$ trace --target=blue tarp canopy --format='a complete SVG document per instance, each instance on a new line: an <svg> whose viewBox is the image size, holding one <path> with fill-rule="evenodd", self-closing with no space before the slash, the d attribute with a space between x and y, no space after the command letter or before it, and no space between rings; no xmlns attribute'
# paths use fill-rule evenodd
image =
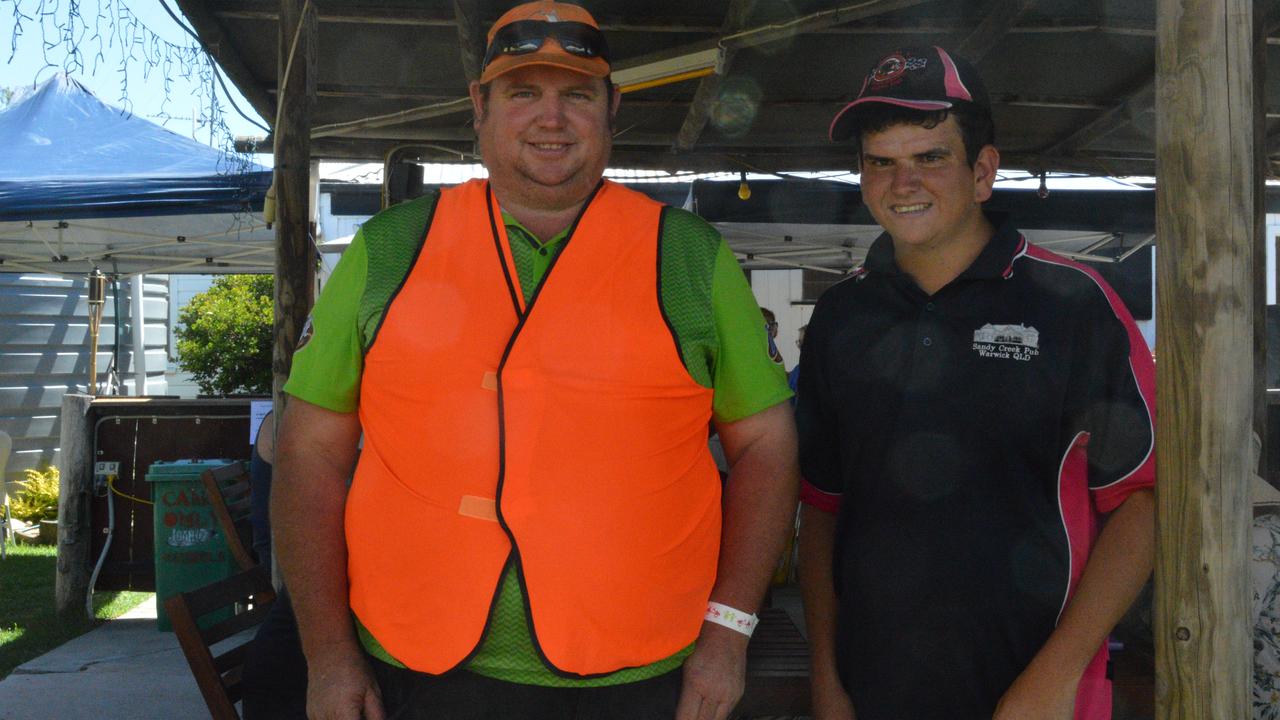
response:
<svg viewBox="0 0 1280 720"><path fill-rule="evenodd" d="M75 80L59 73L0 114L0 142L4 160L0 165L0 271L32 271L80 275L96 266L125 275L141 272L270 272L272 265L272 232L266 229L260 213L272 172L106 104Z"/></svg>

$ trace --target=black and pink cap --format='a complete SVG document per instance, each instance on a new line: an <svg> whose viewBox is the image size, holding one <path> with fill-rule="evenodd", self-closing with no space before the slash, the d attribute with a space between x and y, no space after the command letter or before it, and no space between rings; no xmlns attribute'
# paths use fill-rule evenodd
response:
<svg viewBox="0 0 1280 720"><path fill-rule="evenodd" d="M933 111L968 105L989 113L990 103L986 90L975 69L966 61L936 46L905 48L890 53L877 62L867 75L857 98L835 115L828 134L833 142L848 139L855 130L856 108L867 103L882 103L926 111Z"/></svg>

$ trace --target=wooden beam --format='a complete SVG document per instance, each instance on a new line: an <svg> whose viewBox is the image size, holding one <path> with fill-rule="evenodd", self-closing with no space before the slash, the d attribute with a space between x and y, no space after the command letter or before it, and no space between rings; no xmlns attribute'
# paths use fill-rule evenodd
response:
<svg viewBox="0 0 1280 720"><path fill-rule="evenodd" d="M404 6L378 6L329 4L319 14L319 22L327 24L395 25L446 28L456 26L456 17L434 16L413 13ZM853 35L876 34L954 34L968 31L973 23L965 17L934 16L927 18L886 19L850 25L816 28L807 32L813 34ZM1121 17L1104 18L1059 16L1040 20L1034 23L1010 28L1010 33L1060 34L1089 32L1154 38L1154 30L1149 22ZM597 19L602 30L612 32L699 34L718 34L722 27L691 18L608 15L599 12ZM275 22L278 18L278 12L256 0L218 2L214 17L226 20L259 21Z"/></svg>
<svg viewBox="0 0 1280 720"><path fill-rule="evenodd" d="M316 138L350 134L357 131L393 126L416 121L471 110L470 97L463 97L457 99L428 105L388 114L347 122L318 126L312 129L310 134L312 138Z"/></svg>
<svg viewBox="0 0 1280 720"><path fill-rule="evenodd" d="M1042 150L1045 155L1069 156L1131 122L1135 117L1152 109L1155 96L1155 79L1151 77L1117 104L1089 123L1065 136Z"/></svg>
<svg viewBox="0 0 1280 720"><path fill-rule="evenodd" d="M468 83L479 79L482 70L481 66L486 48L485 35L478 16L477 5L473 0L452 0L459 44L460 58L465 77Z"/></svg>
<svg viewBox="0 0 1280 720"><path fill-rule="evenodd" d="M1138 153L1080 153L1070 156L1050 156L1035 152L1025 151L1001 152L1001 168L1025 170L1034 174L1041 172L1068 172L1083 173L1098 176L1155 176L1155 158L1150 155Z"/></svg>
<svg viewBox="0 0 1280 720"><path fill-rule="evenodd" d="M402 6L368 6L360 5L350 6L328 3L323 11L318 13L318 21L328 24L369 24L451 28L456 22L456 18L430 17L413 11L417 8ZM251 21L279 21L280 13L258 0L248 0L244 2L219 2L216 15L221 18Z"/></svg>
<svg viewBox="0 0 1280 720"><path fill-rule="evenodd" d="M986 14L976 27L954 48L955 53L975 65L979 64L982 60L1009 32L1032 4L1034 0L990 0Z"/></svg>
<svg viewBox="0 0 1280 720"><path fill-rule="evenodd" d="M737 53L736 49L726 49L720 56L720 64L716 71L700 80L681 127L677 133L673 151L682 152L694 146L709 120L712 106L718 98L722 79L729 72ZM731 0L721 30L721 35L734 33L745 27L749 12L754 5L753 0Z"/></svg>
<svg viewBox="0 0 1280 720"><path fill-rule="evenodd" d="M1157 0L1157 230L1160 240L1156 279L1159 370L1157 378L1158 518L1154 628L1157 685L1156 716L1161 720L1213 720L1251 717L1252 647L1249 606L1250 459L1256 395L1265 391L1256 384L1252 364L1261 301L1259 274L1266 271L1257 235L1262 203L1257 136L1261 100L1256 83L1261 39L1254 21L1254 0Z"/></svg>
<svg viewBox="0 0 1280 720"><path fill-rule="evenodd" d="M1139 115L1152 109L1155 101L1155 80L1153 75L1148 80L1131 92L1117 105L1089 124L1069 134L1041 151L1047 155L1070 155L1129 123ZM1268 17L1258 19L1264 38L1280 30L1280 3L1272 3L1273 7Z"/></svg>
<svg viewBox="0 0 1280 720"><path fill-rule="evenodd" d="M927 3L933 0L880 0L876 2L862 2L812 13L786 22L774 23L723 37L719 42L722 47L739 49L749 47L755 47L793 39L800 35Z"/></svg>
<svg viewBox="0 0 1280 720"><path fill-rule="evenodd" d="M219 20L208 9L207 3L202 0L176 0L179 8L198 35L203 49L217 62L227 76L259 115L270 122L274 118L276 107L274 99L267 94L261 81L253 75L241 56L238 48Z"/></svg>
<svg viewBox="0 0 1280 720"><path fill-rule="evenodd" d="M458 97L456 86L446 88L442 86L382 85L369 85L338 83L316 83L316 97L363 98L378 100L411 100L421 102L436 102L455 99ZM267 93L272 96L277 95L277 87L272 84L265 88Z"/></svg>
<svg viewBox="0 0 1280 720"><path fill-rule="evenodd" d="M657 149L670 146L670 135L650 134L631 142L619 142L614 145L610 166L624 168L737 172L741 170L770 172L784 170L850 170L857 166L854 156L834 153L830 145L818 144L804 145L792 140L779 145L727 146L709 146L702 144L678 157ZM1154 157L1135 154L1079 155L1068 158L1053 158L1025 152L1002 153L1002 166L1013 169L1075 172L1101 176L1153 176L1155 171ZM373 162L378 161L393 147L415 143L413 139L396 139L334 136L312 140L312 152L316 158ZM466 155L474 150L471 141L423 139L423 161L448 163L473 162Z"/></svg>
<svg viewBox="0 0 1280 720"><path fill-rule="evenodd" d="M814 13L783 23L775 23L727 35L719 39L712 39L616 63L615 70L639 66L660 59L665 60L692 52L722 47L727 51L779 42L811 30L922 4L932 0L881 0L872 4L863 3ZM470 106L469 98L464 98L344 123L336 123L312 128L312 138L341 135L377 127L387 127L468 110Z"/></svg>
<svg viewBox="0 0 1280 720"><path fill-rule="evenodd" d="M281 417L284 407L283 385L289 375L292 359L310 310L314 277L315 255L312 245L310 116L314 103L317 26L315 6L308 0L280 0L278 77L282 78L283 89L279 96L280 111L275 133L275 185L278 211L275 246L276 259L274 294L273 395L277 417Z"/></svg>
<svg viewBox="0 0 1280 720"><path fill-rule="evenodd" d="M317 97L360 98L375 100L411 100L430 104L459 99L456 88L420 86L384 86L322 83L317 85ZM994 105L1096 111L1109 109L1112 105L1108 99L1076 96L1011 93L991 93L990 98ZM847 102L847 97L840 96L797 98L780 97L768 99L765 104L771 108L811 109L820 108L824 110ZM628 108L643 107L666 107L672 104L671 99L646 98L633 95L625 99L624 106ZM1268 108L1268 117L1280 118L1280 105ZM273 97L278 90L272 85L265 89Z"/></svg>
<svg viewBox="0 0 1280 720"><path fill-rule="evenodd" d="M816 12L784 22L773 23L742 31L718 38L712 38L631 58L615 63L614 70L636 67L710 49L721 48L727 50L761 46L793 39L798 36L822 30L863 18L905 9L934 1L930 0L873 0Z"/></svg>

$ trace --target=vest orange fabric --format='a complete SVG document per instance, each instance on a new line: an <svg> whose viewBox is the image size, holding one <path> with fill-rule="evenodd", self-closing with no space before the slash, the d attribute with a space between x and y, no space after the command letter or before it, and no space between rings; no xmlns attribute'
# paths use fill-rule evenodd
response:
<svg viewBox="0 0 1280 720"><path fill-rule="evenodd" d="M366 439L346 512L351 605L357 616L392 656L415 670L439 675L461 664L478 648L509 555L519 561L535 644L551 669L573 676L597 675L666 658L695 640L715 574L720 532L720 483L706 444L712 392L690 378L659 304L660 204L607 180L595 195L526 309L498 208L483 180L442 191L419 257L389 306L364 363L359 412Z"/></svg>

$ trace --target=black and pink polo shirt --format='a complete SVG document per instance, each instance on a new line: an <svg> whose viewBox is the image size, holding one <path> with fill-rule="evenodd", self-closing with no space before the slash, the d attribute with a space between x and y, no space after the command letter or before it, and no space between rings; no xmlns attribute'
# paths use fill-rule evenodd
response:
<svg viewBox="0 0 1280 720"><path fill-rule="evenodd" d="M1133 491L1154 485L1154 367L1148 348L1121 300L1092 269L1027 243L1012 226L993 217L999 229L974 263L950 284L929 297L895 265L891 238L877 239L861 269L825 293L813 312L801 358L797 409L805 503L838 512L834 569L840 611L836 628L839 669L860 720L987 719L1003 693L1045 642L1078 584L1103 515L1120 505ZM1081 681L1076 718L1110 718L1110 694L1104 646Z"/></svg>

